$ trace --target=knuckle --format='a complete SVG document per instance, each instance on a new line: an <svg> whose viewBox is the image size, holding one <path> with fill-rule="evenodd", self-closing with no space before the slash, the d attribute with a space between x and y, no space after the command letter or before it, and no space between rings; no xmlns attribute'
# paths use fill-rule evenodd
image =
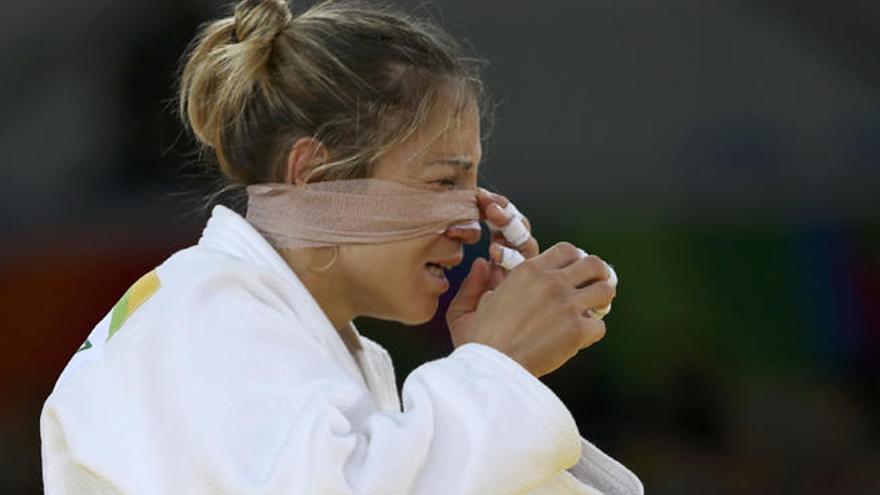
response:
<svg viewBox="0 0 880 495"><path fill-rule="evenodd" d="M572 244L566 241L558 242L554 247L564 254L572 256L576 255L578 252L578 248Z"/></svg>
<svg viewBox="0 0 880 495"><path fill-rule="evenodd" d="M603 295L607 302L609 302L616 297L616 289L617 288L606 282L602 282L601 286L603 293Z"/></svg>
<svg viewBox="0 0 880 495"><path fill-rule="evenodd" d="M539 266L534 262L527 259L527 260L521 263L518 268L520 271L532 277L537 277L541 275L541 270Z"/></svg>
<svg viewBox="0 0 880 495"><path fill-rule="evenodd" d="M604 278L608 278L610 274L608 269L603 260L597 256L591 255L586 258L591 270L600 275Z"/></svg>

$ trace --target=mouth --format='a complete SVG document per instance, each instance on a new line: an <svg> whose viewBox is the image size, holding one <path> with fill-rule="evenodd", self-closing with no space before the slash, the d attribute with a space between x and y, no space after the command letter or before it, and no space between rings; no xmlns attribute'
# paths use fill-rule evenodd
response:
<svg viewBox="0 0 880 495"><path fill-rule="evenodd" d="M444 273L453 268L462 262L463 256L460 255L453 258L433 261L425 263L425 271L432 279L438 281L440 286L444 291L448 289L449 283Z"/></svg>
<svg viewBox="0 0 880 495"><path fill-rule="evenodd" d="M428 261L425 265L426 269L433 275L438 277L442 277L445 271L448 271L460 264L463 260L463 255L459 254L453 257L439 260Z"/></svg>
<svg viewBox="0 0 880 495"><path fill-rule="evenodd" d="M425 267L428 273L433 276L439 278L445 278L445 271L449 269L442 266L434 263L426 263Z"/></svg>

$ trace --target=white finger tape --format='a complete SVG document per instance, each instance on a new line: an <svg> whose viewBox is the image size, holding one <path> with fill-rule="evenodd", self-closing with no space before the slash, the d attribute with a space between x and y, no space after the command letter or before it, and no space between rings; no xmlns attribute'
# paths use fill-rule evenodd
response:
<svg viewBox="0 0 880 495"><path fill-rule="evenodd" d="M504 268L509 271L513 269L525 260L524 256L516 250L502 246L501 245L502 254L502 258L499 264Z"/></svg>
<svg viewBox="0 0 880 495"><path fill-rule="evenodd" d="M530 231L525 226L520 218L513 218L508 224L501 228L502 233L507 241L511 243L514 246L520 246L529 240L531 236Z"/></svg>
<svg viewBox="0 0 880 495"><path fill-rule="evenodd" d="M502 210L510 220L505 226L501 227L491 222L487 221L488 226L492 232L501 231L506 240L513 246L519 246L528 241L531 237L530 231L526 228L525 224L522 220L523 216L510 200L507 205Z"/></svg>
<svg viewBox="0 0 880 495"><path fill-rule="evenodd" d="M586 312L589 316L599 319L603 319L611 310L611 303L605 307L597 309L591 309ZM618 277L613 267L609 264L605 263L608 268L610 273L609 275L608 282L612 287L616 287L618 282ZM582 249L578 248L583 258L589 255Z"/></svg>
<svg viewBox="0 0 880 495"><path fill-rule="evenodd" d="M514 219L521 219L523 216L518 210L515 206L512 201L508 201L508 203L502 210L509 218Z"/></svg>
<svg viewBox="0 0 880 495"><path fill-rule="evenodd" d="M616 287L618 283L618 277L612 265L606 263L609 269L610 273L609 279L608 280L609 284L613 287Z"/></svg>
<svg viewBox="0 0 880 495"><path fill-rule="evenodd" d="M516 208L513 202L509 201L507 205L502 208L502 212L513 222L515 220L522 220L523 216L521 212ZM487 223L490 229L493 233L497 231L502 230L502 228L495 224L487 220L486 224Z"/></svg>

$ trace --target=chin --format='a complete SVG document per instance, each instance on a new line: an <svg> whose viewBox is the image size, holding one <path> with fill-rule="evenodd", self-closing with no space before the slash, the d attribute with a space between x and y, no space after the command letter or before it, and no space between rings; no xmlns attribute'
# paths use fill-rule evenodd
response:
<svg viewBox="0 0 880 495"><path fill-rule="evenodd" d="M422 302L412 304L399 314L394 320L404 324L412 326L424 324L432 320L438 308L438 301L435 297L429 304Z"/></svg>
<svg viewBox="0 0 880 495"><path fill-rule="evenodd" d="M415 318L409 318L397 320L402 323L409 326L416 326L424 324L430 322L433 317L433 313L431 316Z"/></svg>

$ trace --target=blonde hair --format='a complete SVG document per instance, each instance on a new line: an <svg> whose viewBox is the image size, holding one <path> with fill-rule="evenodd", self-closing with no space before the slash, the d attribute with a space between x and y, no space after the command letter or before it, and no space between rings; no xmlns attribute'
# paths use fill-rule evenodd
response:
<svg viewBox="0 0 880 495"><path fill-rule="evenodd" d="M312 170L306 181L369 177L373 162L390 147L406 139L439 108L455 116L470 103L477 103L482 117L487 118L487 95L479 74L483 60L465 55L461 46L451 36L432 23L412 18L387 5L360 1L323 1L295 16L284 0L244 0L234 6L233 15L205 24L188 49L179 80L179 110L182 119L206 150L212 150L223 173L236 184L285 181L287 152L299 137L314 137L330 152L330 160Z"/></svg>

